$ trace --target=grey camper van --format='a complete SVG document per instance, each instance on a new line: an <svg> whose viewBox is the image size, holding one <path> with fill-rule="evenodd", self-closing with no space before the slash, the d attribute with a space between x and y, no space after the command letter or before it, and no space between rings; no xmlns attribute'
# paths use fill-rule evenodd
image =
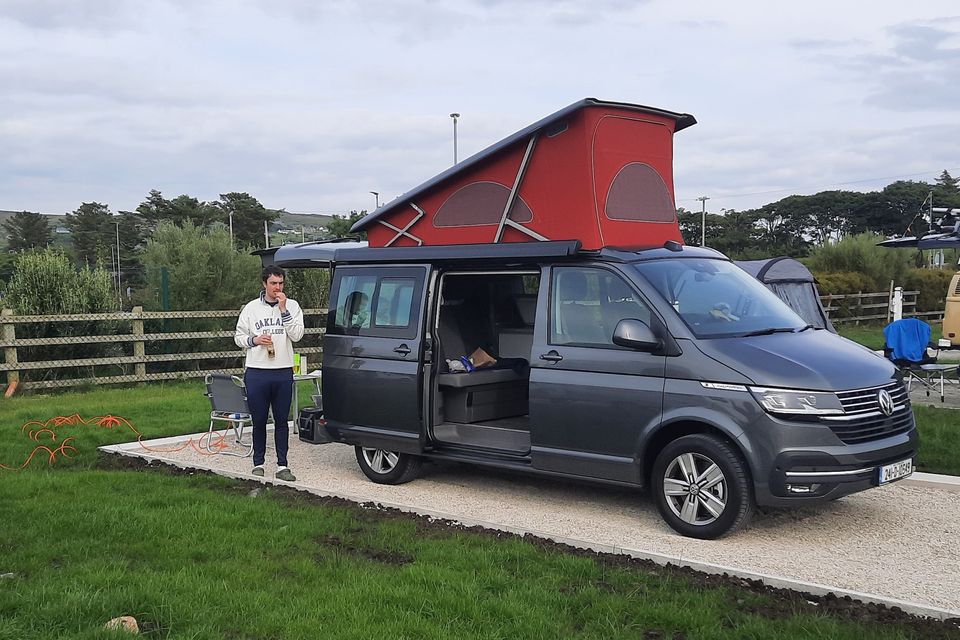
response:
<svg viewBox="0 0 960 640"><path fill-rule="evenodd" d="M518 243L375 248L337 244L292 245L278 249L272 259L281 266L334 265L323 357L324 417L300 431L302 440L353 445L360 468L373 482L395 484L413 481L423 460L446 460L648 489L667 525L685 536L713 539L744 525L756 505L786 507L822 502L901 479L912 472L918 437L907 391L891 363L864 348L826 330L812 328L758 281L713 250L667 243L663 248L583 251L575 240ZM497 360L495 365L461 373L451 365L480 348Z"/></svg>

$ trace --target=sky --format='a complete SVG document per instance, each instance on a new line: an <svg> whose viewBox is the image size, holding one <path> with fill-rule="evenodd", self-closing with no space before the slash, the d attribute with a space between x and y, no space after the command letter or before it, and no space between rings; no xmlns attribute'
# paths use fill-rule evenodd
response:
<svg viewBox="0 0 960 640"><path fill-rule="evenodd" d="M396 197L451 166L453 159L453 112L457 112L457 144L459 160L584 97L641 104L695 115L699 124L676 134L674 162L677 205L698 212L704 195L708 212L754 208L790 195L833 189L876 190L897 179L932 181L945 169L960 177L960 6L953 0L824 2L613 0L353 0L0 0L0 209L64 213L92 200L109 205L113 211L132 210L155 188L169 198L184 194L208 201L230 191L248 192L268 207L300 213L348 214L352 210L370 210Z"/></svg>

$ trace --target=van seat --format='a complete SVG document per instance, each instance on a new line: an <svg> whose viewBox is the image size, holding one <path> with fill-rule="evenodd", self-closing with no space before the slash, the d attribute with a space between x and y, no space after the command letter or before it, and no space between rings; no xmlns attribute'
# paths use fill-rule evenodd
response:
<svg viewBox="0 0 960 640"><path fill-rule="evenodd" d="M464 388L481 385L511 382L521 382L526 383L529 375L529 368L525 367L520 372L512 368L490 369L481 369L466 373L449 373L437 375L437 381L440 386L459 388Z"/></svg>
<svg viewBox="0 0 960 640"><path fill-rule="evenodd" d="M498 336L499 358L521 358L529 361L532 348L533 336L533 327L526 327L522 328L507 328L501 329Z"/></svg>

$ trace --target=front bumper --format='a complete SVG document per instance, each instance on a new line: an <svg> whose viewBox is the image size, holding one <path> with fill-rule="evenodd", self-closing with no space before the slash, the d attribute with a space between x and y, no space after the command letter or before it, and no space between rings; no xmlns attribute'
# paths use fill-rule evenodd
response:
<svg viewBox="0 0 960 640"><path fill-rule="evenodd" d="M766 485L757 486L757 503L766 506L790 506L799 504L824 502L874 487L879 486L879 469L886 465L915 458L917 449L917 435L915 427L908 432L888 439L889 442L874 441L871 446L827 448L823 450L797 450L781 452L776 458Z"/></svg>

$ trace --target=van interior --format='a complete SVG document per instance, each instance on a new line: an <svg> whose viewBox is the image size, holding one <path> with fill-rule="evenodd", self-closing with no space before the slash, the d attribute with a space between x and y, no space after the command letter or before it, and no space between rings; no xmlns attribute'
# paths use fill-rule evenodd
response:
<svg viewBox="0 0 960 640"><path fill-rule="evenodd" d="M436 365L433 431L434 440L451 445L522 455L530 451L529 410L529 368L540 278L539 271L464 273L446 273L441 276L439 304L434 328ZM461 357L469 358L479 348L496 359L496 363L470 372L454 372Z"/></svg>

